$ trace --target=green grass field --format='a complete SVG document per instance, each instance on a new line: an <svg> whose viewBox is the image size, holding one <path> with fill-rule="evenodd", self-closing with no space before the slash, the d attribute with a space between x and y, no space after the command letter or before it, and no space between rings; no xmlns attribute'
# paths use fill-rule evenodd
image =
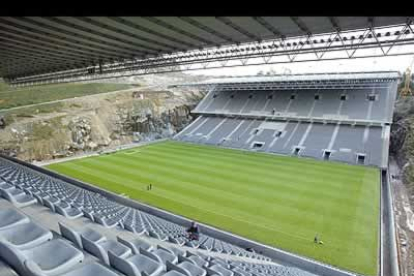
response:
<svg viewBox="0 0 414 276"><path fill-rule="evenodd" d="M240 151L171 141L167 141L97 157L90 157L51 165L47 168L99 186L117 193L124 193L135 199L255 240L270 245L303 255L346 269L368 275L376 275L378 254L380 179L379 170L374 168L319 161L314 160ZM314 244L313 239L317 232L323 241L323 245ZM146 186L150 183L154 186L152 191L146 191Z"/></svg>
<svg viewBox="0 0 414 276"><path fill-rule="evenodd" d="M89 95L114 91L132 88L135 86L129 84L107 83L79 83L57 84L18 88L11 88L6 84L0 82L0 109L6 109L15 107L52 101L84 96Z"/></svg>

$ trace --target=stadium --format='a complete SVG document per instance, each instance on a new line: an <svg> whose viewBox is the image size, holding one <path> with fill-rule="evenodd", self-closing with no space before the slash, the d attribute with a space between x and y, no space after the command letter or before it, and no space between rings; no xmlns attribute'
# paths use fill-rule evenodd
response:
<svg viewBox="0 0 414 276"><path fill-rule="evenodd" d="M396 103L403 77L399 71L337 72L215 78L181 82L168 81L166 87L174 92L156 91L163 99L178 91L183 94L196 91L202 95L188 112L192 120L185 121L177 131L161 137L152 135L144 142L120 145L110 150L91 150L66 158L46 160L43 165L2 151L0 158L0 275L15 276L116 276L223 276L410 275L400 273L401 260L394 216L392 187L395 173L390 173L390 143ZM232 62L260 59L267 64L271 58L289 57L289 62L322 60L339 49L353 52L347 58L356 58L357 50L390 47L378 55L393 56L392 47L409 47L414 40L411 19L403 17L229 17L95 17L21 17L0 17L0 75L10 89L0 93L0 106L5 103L3 125L9 124L8 118L30 121L33 116L52 116L36 105L45 102L63 104L66 98L81 98L86 95L113 92L115 88L93 83L108 79L220 67L236 67ZM133 96L127 102L147 100L155 96L124 84L119 90L129 89ZM138 120L135 113L124 117L134 121L134 133L143 132L143 122L151 117L147 114ZM72 138L88 131L88 139L97 135L88 127L71 124ZM72 92L70 83L86 83L98 92ZM108 116L93 105L96 99L92 97L86 111L102 118ZM37 108L36 114L24 115L5 112L19 112L19 105ZM31 98L34 90L40 95L49 89L62 91L59 96L47 91L49 99ZM195 221L198 226L197 238L192 239L187 230ZM121 96L102 100L106 106L120 102ZM55 124L43 138L55 135L62 125ZM21 94L24 104L15 104L11 95ZM71 102L69 106L78 114L79 103ZM64 109L50 111L64 118ZM410 85L411 73L403 80ZM31 139L22 137L19 141L23 144ZM12 131L17 138L19 129L15 127ZM407 55L411 52L399 52L394 55ZM150 133L154 123L147 126Z"/></svg>

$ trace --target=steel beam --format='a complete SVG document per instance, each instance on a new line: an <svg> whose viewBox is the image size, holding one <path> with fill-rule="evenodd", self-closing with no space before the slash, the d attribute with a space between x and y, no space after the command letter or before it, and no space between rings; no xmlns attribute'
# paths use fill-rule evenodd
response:
<svg viewBox="0 0 414 276"><path fill-rule="evenodd" d="M253 40L254 41L261 41L262 39L258 36L254 34L249 32L241 27L237 25L227 18L225 17L216 17L216 19L240 33Z"/></svg>
<svg viewBox="0 0 414 276"><path fill-rule="evenodd" d="M215 44L214 41L209 40L193 34L191 33L176 27L168 23L154 17L143 17L144 19L157 25L173 31L179 33L195 40L201 41L202 42L206 44L214 45Z"/></svg>
<svg viewBox="0 0 414 276"><path fill-rule="evenodd" d="M118 23L141 31L161 38L175 43L184 45L188 47L197 48L198 46L194 44L181 40L178 39L172 36L166 35L143 26L124 19L119 17L108 17L108 19Z"/></svg>
<svg viewBox="0 0 414 276"><path fill-rule="evenodd" d="M213 29L208 27L197 21L189 17L178 17L182 20L200 29L224 40L230 43L238 43L238 42L227 36Z"/></svg>

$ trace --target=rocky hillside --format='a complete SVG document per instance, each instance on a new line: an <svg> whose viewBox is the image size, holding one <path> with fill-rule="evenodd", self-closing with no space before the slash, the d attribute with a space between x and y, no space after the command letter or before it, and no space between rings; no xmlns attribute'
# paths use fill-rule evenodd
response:
<svg viewBox="0 0 414 276"><path fill-rule="evenodd" d="M182 82L185 76L180 78L168 76L134 78L127 80L119 80L125 83L140 83L140 87L122 91L93 95L15 109L3 112L4 119L1 123L0 130L0 152L15 156L24 160L38 161L70 156L87 152L103 150L135 142L150 141L155 139L171 137L182 129L193 119L189 111L201 100L204 95L197 91L189 91L171 90L166 87L172 83Z"/></svg>
<svg viewBox="0 0 414 276"><path fill-rule="evenodd" d="M396 220L397 246L400 264L400 272L402 276L409 276L414 275L414 214L412 206L414 206L414 97L400 97L395 104L394 122L391 129L390 152L391 158L390 169L393 176L391 182L393 193L395 222ZM392 160L396 160L397 166L394 166Z"/></svg>
<svg viewBox="0 0 414 276"><path fill-rule="evenodd" d="M405 182L411 195L414 195L414 97L399 97L396 102L392 128L391 129L390 154L394 156L399 166L402 170L404 184ZM414 197L411 197L412 204L414 204Z"/></svg>

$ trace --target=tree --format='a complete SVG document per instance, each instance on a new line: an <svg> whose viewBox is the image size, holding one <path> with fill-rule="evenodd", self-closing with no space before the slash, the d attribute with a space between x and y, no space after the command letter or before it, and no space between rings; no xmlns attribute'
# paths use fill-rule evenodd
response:
<svg viewBox="0 0 414 276"><path fill-rule="evenodd" d="M277 71L272 68L268 71L268 75L276 75L277 73Z"/></svg>

